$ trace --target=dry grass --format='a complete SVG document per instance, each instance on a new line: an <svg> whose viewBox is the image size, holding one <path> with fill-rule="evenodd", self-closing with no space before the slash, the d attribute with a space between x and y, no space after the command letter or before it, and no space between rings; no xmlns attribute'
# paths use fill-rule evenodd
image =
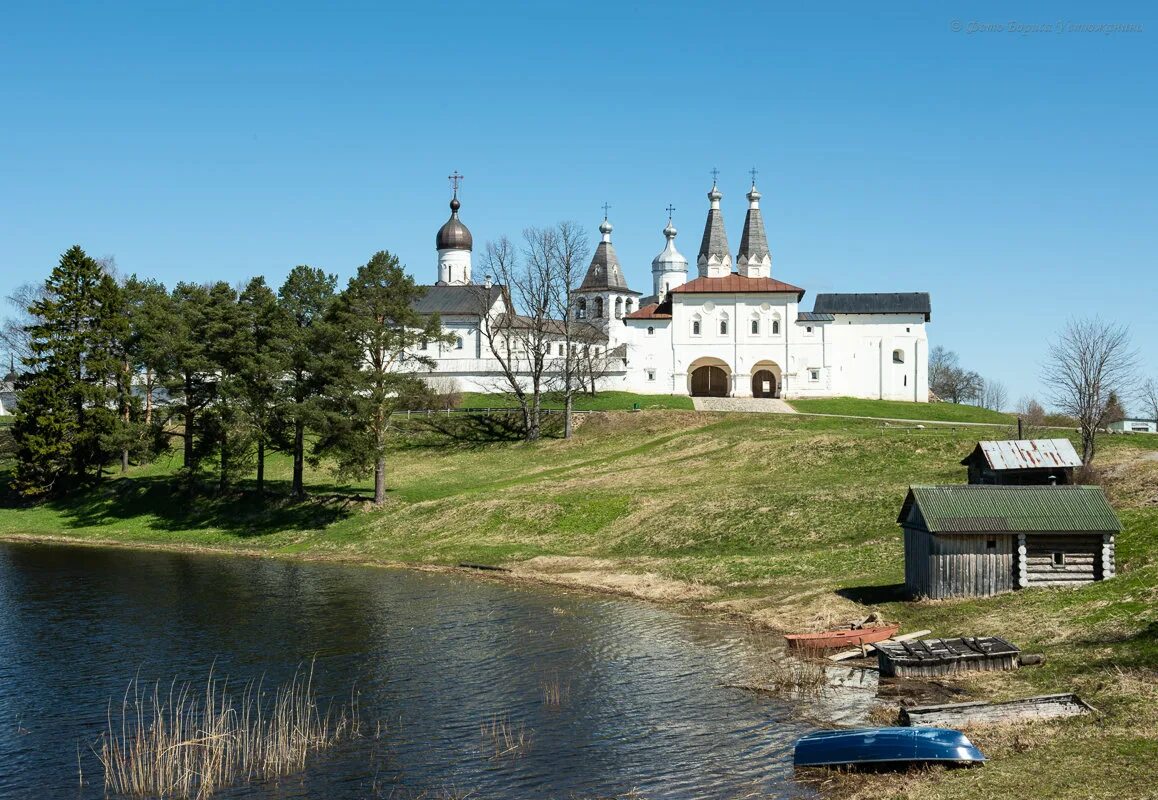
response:
<svg viewBox="0 0 1158 800"><path fill-rule="evenodd" d="M103 768L106 793L148 798L205 798L228 786L289 774L302 770L311 755L358 733L357 704L321 714L313 687L313 664L307 671L297 671L292 679L268 694L259 683L247 682L236 698L229 690L228 680L216 678L211 671L203 688L196 690L192 684L172 682L164 693L158 681L149 692L135 677L129 684L117 713L110 702L107 728L96 751Z"/></svg>
<svg viewBox="0 0 1158 800"><path fill-rule="evenodd" d="M481 727L484 751L488 752L490 760L515 759L523 756L530 752L533 740L533 730L527 728L523 722L512 723L506 714L495 714L488 723L484 723Z"/></svg>
<svg viewBox="0 0 1158 800"><path fill-rule="evenodd" d="M786 656L772 659L764 681L773 693L797 695L819 695L825 692L829 687L828 677L821 652L804 649L799 651L800 657Z"/></svg>
<svg viewBox="0 0 1158 800"><path fill-rule="evenodd" d="M541 683L543 695L544 704L548 709L557 710L563 708L566 703L570 693L570 683L562 680L559 675L555 675Z"/></svg>

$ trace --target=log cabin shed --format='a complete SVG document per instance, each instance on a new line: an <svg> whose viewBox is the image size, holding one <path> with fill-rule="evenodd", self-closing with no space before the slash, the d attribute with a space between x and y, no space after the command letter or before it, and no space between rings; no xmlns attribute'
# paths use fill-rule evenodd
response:
<svg viewBox="0 0 1158 800"><path fill-rule="evenodd" d="M904 537L906 591L913 598L939 598L990 595L1032 586L1074 586L1112 577L1115 572L1115 538L1122 526L1099 486L1024 486L954 485L911 487L898 518Z"/></svg>
<svg viewBox="0 0 1158 800"><path fill-rule="evenodd" d="M1052 439L987 441L979 442L973 452L960 462L968 468L968 483L973 484L1018 485L1069 485L1073 483L1074 469L1082 466L1082 462L1073 445L1067 438Z"/></svg>

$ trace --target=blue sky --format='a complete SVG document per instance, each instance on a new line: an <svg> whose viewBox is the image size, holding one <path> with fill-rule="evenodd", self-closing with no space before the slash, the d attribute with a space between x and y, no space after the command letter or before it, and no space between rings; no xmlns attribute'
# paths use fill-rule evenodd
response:
<svg viewBox="0 0 1158 800"><path fill-rule="evenodd" d="M447 214L449 172L464 172L462 215L477 243L570 218L594 231L609 201L615 243L631 284L647 292L651 259L663 246L664 207L674 203L681 250L694 258L706 213L709 170L718 166L730 241L738 247L749 168L758 168L775 276L806 288L805 308L822 291L930 291L933 303L932 342L958 351L966 365L1007 384L1012 398L1040 392L1037 377L1049 337L1072 315L1098 315L1130 323L1148 374L1158 376L1156 289L1158 16L1148 6L1031 6L899 3L828 5L823 12L780 10L772 4L443 4L161 3L9 4L0 17L0 293L46 274L66 248L77 242L95 256L114 256L120 270L164 280L236 280L262 273L276 286L293 265L306 262L347 276L377 249L391 249L424 282L436 276L433 236ZM1070 28L1109 23L1139 25L1143 30L1108 34ZM1054 30L1010 33L1010 22Z"/></svg>

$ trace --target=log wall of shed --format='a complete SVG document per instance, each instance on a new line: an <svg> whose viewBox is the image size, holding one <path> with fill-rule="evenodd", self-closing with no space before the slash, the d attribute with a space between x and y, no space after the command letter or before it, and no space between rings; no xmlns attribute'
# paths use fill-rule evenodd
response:
<svg viewBox="0 0 1158 800"><path fill-rule="evenodd" d="M1024 568L1025 586L1054 585L1073 585L1100 580L1106 575L1103 562L1103 535L1043 534L1027 534L1025 538ZM1054 554L1060 554L1063 563L1056 563Z"/></svg>

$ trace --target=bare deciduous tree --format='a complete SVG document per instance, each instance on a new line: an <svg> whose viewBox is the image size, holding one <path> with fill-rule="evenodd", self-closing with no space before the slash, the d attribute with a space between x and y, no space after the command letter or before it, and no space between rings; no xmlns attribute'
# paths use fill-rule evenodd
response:
<svg viewBox="0 0 1158 800"><path fill-rule="evenodd" d="M1158 422L1158 381L1153 378L1147 378L1141 385L1139 390L1138 397L1142 407L1142 413L1146 415L1152 421Z"/></svg>
<svg viewBox="0 0 1158 800"><path fill-rule="evenodd" d="M995 411L1003 411L1007 403L1008 397L1005 386L1000 381L990 379L984 380L980 397L980 403L983 408Z"/></svg>
<svg viewBox="0 0 1158 800"><path fill-rule="evenodd" d="M1050 347L1047 361L1042 374L1043 381L1050 389L1052 402L1064 413L1073 417L1078 421L1082 442L1082 458L1087 467L1093 461L1096 450L1096 435L1106 422L1112 393L1124 394L1133 387L1137 358L1127 326L1091 319L1071 319Z"/></svg>
<svg viewBox="0 0 1158 800"><path fill-rule="evenodd" d="M982 395L983 381L978 373L961 368L957 353L938 345L929 352L929 388L942 400L958 403L976 400Z"/></svg>
<svg viewBox="0 0 1158 800"><path fill-rule="evenodd" d="M564 438L570 438L573 431L572 415L574 394L582 381L583 367L583 352L587 344L577 345L577 340L589 339L590 326L586 323L575 320L573 293L582 279L589 253L586 231L577 223L566 221L558 223L553 229L535 231L535 238L542 241L538 249L551 261L550 271L553 275L553 312L558 319L564 347L564 358L554 377L560 387L564 402Z"/></svg>
<svg viewBox="0 0 1158 800"><path fill-rule="evenodd" d="M7 371L19 372L31 356L30 338L27 328L35 321L28 310L38 301L44 299L44 284L27 283L19 286L5 299L13 311L0 325L0 341L7 355L4 366Z"/></svg>

